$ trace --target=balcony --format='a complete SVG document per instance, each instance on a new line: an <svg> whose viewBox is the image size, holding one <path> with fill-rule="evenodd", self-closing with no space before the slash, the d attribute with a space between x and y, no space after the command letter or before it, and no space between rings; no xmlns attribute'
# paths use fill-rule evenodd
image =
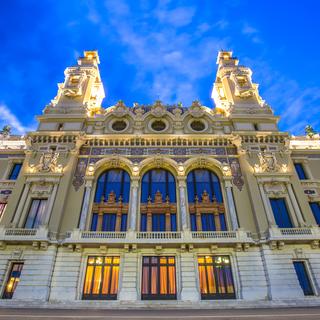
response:
<svg viewBox="0 0 320 320"><path fill-rule="evenodd" d="M67 233L64 243L85 244L115 244L119 243L124 244L183 244L188 243L211 244L226 244L249 243L254 243L250 233L242 230L232 231L221 231L199 232L184 231L180 232L132 232L134 231L123 232L87 231L76 230Z"/></svg>
<svg viewBox="0 0 320 320"><path fill-rule="evenodd" d="M302 242L319 241L320 239L320 228L315 226L316 227L308 227L290 228L286 228L270 227L268 233L268 240L275 241L298 242L296 241Z"/></svg>
<svg viewBox="0 0 320 320"><path fill-rule="evenodd" d="M8 228L0 227L0 241L5 243L9 242L13 243L17 242L21 243L22 242L45 242L49 241L48 234L48 229L45 227L40 227L37 229L14 228Z"/></svg>

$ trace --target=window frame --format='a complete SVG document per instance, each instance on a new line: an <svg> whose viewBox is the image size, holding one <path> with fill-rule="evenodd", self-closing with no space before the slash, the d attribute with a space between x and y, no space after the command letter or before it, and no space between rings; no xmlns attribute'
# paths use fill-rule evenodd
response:
<svg viewBox="0 0 320 320"><path fill-rule="evenodd" d="M316 215L313 209L312 210L312 205L315 204L318 206L318 209L320 213L320 201L309 201L309 205L312 212L314 218L318 226L320 226L320 215L319 213L319 218L317 220Z"/></svg>
<svg viewBox="0 0 320 320"><path fill-rule="evenodd" d="M41 222L38 226L34 227L36 219L39 213L39 209L42 201L46 201L45 208L44 206L44 211L46 211L49 200L49 198L36 198L36 197L30 199L29 204L28 210L27 210L25 219L23 224L23 228L30 229L36 229L40 227L40 226L44 224L44 221ZM32 227L30 228L26 228L26 226L30 213L33 203L34 200L38 200L40 201L37 207L36 215L35 216L32 223ZM45 220L45 218L48 213L49 212L45 212L44 216L44 220Z"/></svg>
<svg viewBox="0 0 320 320"><path fill-rule="evenodd" d="M11 300L16 290L21 278L21 274L24 266L24 261L9 261L9 262L6 275L6 280L3 284L3 287L1 295L1 299L7 300ZM19 272L20 272L19 277L13 277L15 278L14 283L15 286L12 292L8 293L8 296L4 296L6 295L6 289L9 283L13 269L15 265L20 265L22 266ZM17 282L16 279L19 279Z"/></svg>
<svg viewBox="0 0 320 320"><path fill-rule="evenodd" d="M11 165L11 167L8 174L7 179L7 180L16 181L19 177L23 164L24 163L18 162L13 162ZM20 167L16 176L13 176L16 166L19 166Z"/></svg>
<svg viewBox="0 0 320 320"><path fill-rule="evenodd" d="M305 297L312 297L317 296L317 292L316 288L310 267L308 261L304 259L295 259L291 262L293 263L293 268L298 281L300 287ZM311 290L313 292L310 294L306 294L300 282L300 280L297 272L294 265L295 263L299 263L303 264L305 273Z"/></svg>
<svg viewBox="0 0 320 320"><path fill-rule="evenodd" d="M119 292L120 277L121 255L92 255L90 254L84 258L83 281L81 291L81 300L117 300ZM86 282L88 264L90 257L95 259L100 257L104 262L100 265L102 266L101 275L101 281L99 289L99 294L91 294L93 293L86 294L84 293ZM112 276L113 266L118 266L117 293L113 294L107 293L109 294L102 294L102 287L104 274L104 270L105 266L108 266L111 265L110 275L111 275L109 280L108 291L110 292L111 285L112 281ZM90 291L92 292L94 281L93 282L95 271L95 267L98 265L93 263L94 269L91 280L92 281ZM112 260L111 264L105 263L105 258L111 258ZM118 258L118 264L114 263L114 258Z"/></svg>
<svg viewBox="0 0 320 320"><path fill-rule="evenodd" d="M294 165L296 173L300 181L301 180L307 180L309 179L305 166L303 162L294 162ZM299 169L296 168L299 167Z"/></svg>
<svg viewBox="0 0 320 320"><path fill-rule="evenodd" d="M8 203L4 201L0 201L0 221L4 215L6 208Z"/></svg>
<svg viewBox="0 0 320 320"><path fill-rule="evenodd" d="M202 168L196 167L189 171L186 176L186 186L188 206L188 211L189 223L191 231L195 232L218 231L226 231L230 230L229 211L227 205L225 192L221 177L213 170L209 168ZM210 209L206 212L201 212L200 216L198 220L196 212L191 213L191 209L190 207L196 203L195 197L199 198L199 203L201 203L200 199L204 193L200 194L198 188L202 181L197 181L197 176L196 171L198 170L206 171L208 175L208 181L205 183L208 183L211 190L205 190L208 194L210 200L213 204L214 199L213 198L214 196L216 203L221 205L225 208L223 213L219 212L219 214L213 214ZM205 229L209 229L209 224L207 223L204 227L202 223L205 219L206 222L210 218L210 214L214 216L214 230L203 230ZM201 230L199 230L198 223L199 219L201 220ZM193 196L194 199L190 198Z"/></svg>
<svg viewBox="0 0 320 320"><path fill-rule="evenodd" d="M231 255L225 254L220 255L210 254L199 254L196 259L197 265L197 270L199 287L199 291L201 299L202 300L224 300L235 299L237 298L236 289L236 278L234 274L234 268ZM229 260L228 266L230 267L231 282L232 282L233 289L233 293L207 293L205 294L201 293L201 282L200 277L199 266L203 266L205 267L206 277L206 285L208 285L208 281L207 268L209 266L215 266L214 259L215 257L228 258ZM199 264L199 258L200 258L203 257L205 262L207 256L212 258L212 263L206 263L206 262ZM217 273L215 272L214 271L215 283L216 281L216 277ZM225 281L225 277L224 275L224 279Z"/></svg>
<svg viewBox="0 0 320 320"><path fill-rule="evenodd" d="M142 255L141 268L140 274L141 276L141 281L140 285L141 291L141 300L147 301L150 300L177 300L177 261L177 257L174 255L163 255L159 256L153 255ZM174 278L175 284L174 282L175 294L166 293L168 294L160 294L161 289L160 284L160 268L164 266L166 267L167 283L167 288L169 288L169 267L174 267ZM152 270L153 266L157 268L157 293L152 295L151 290L151 286L152 282L150 280L152 277ZM144 283L143 274L143 268L148 265L148 275L149 273L148 280L149 280L148 285L148 294L143 293L143 287ZM161 261L160 263L161 258L166 258L166 263L161 265ZM174 258L174 263L172 264L168 262L170 258ZM144 258L149 258L149 263L144 263ZM157 258L157 263L152 263L152 258Z"/></svg>
<svg viewBox="0 0 320 320"><path fill-rule="evenodd" d="M94 231L99 232L126 232L129 227L129 206L131 199L131 176L129 172L125 169L120 167L113 167L105 169L101 172L95 180L94 191L91 202L90 207L91 207L90 214L86 220L86 230ZM113 192L116 198L115 202L115 206L119 206L119 199L121 195L121 197L124 211L121 211L120 217L117 213L116 219L115 228L114 230L107 230L103 231L102 220L107 219L104 215L112 214L116 213L115 209L110 209L108 199L109 195ZM108 186L115 182L108 181L109 177L111 171L117 171L121 172L120 181L115 181L118 185L119 190L115 191L111 189L107 195ZM103 208L107 211L100 211L99 205L104 203L109 206ZM94 219L97 219L97 224L94 229L93 226ZM102 197L104 197L104 201L102 203ZM127 211L125 211L125 207L127 207ZM118 231L117 226L120 226Z"/></svg>
<svg viewBox="0 0 320 320"><path fill-rule="evenodd" d="M291 228L295 228L295 220L291 213L288 202L288 199L285 197L269 197L269 201L271 210L271 212L273 215L274 221L278 228L284 228L288 229ZM292 226L280 226L278 223L276 219L276 216L272 206L272 201L274 200L276 201L283 200L288 216L289 221L291 225Z"/></svg>
<svg viewBox="0 0 320 320"><path fill-rule="evenodd" d="M155 167L150 169L146 171L142 174L140 182L139 199L140 199L139 206L138 230L142 232L177 232L180 228L180 219L177 208L178 208L179 198L178 188L177 184L176 177L171 171L166 168L161 167L159 168ZM159 214L165 214L165 229L162 231L153 231L153 215L158 213ZM162 196L162 201L165 206L166 202L168 196L170 207L170 215L167 215L166 209L159 211L158 206L156 209L156 200L158 191L160 191ZM164 171L161 173L164 177L164 181L159 182L164 185L157 190L153 188L153 174L160 174L156 171ZM154 207L151 213L151 223L148 224L148 212L145 211L145 207L148 205L149 199ZM170 225L170 230L166 230L168 225ZM172 206L175 206L175 209L172 209ZM164 189L162 193L160 189ZM150 230L147 229L149 225Z"/></svg>

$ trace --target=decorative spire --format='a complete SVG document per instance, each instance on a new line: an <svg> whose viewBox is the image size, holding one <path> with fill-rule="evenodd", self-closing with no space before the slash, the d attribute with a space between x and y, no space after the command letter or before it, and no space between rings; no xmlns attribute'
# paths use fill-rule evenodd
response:
<svg viewBox="0 0 320 320"><path fill-rule="evenodd" d="M234 113L250 113L249 110L258 109L260 113L265 113L269 114L272 113L271 109L267 106L260 96L258 90L258 84L252 83L252 72L250 68L239 65L239 60L235 57L233 57L231 51L219 51L217 59L218 68L216 78L212 92L212 97L216 105L217 110L223 112L227 115Z"/></svg>
<svg viewBox="0 0 320 320"><path fill-rule="evenodd" d="M53 99L50 105L45 109L45 113L63 113L67 109L73 113L86 113L90 116L101 111L101 103L105 95L104 89L102 83L98 66L100 62L97 51L84 51L84 55L77 60L77 65L69 67L64 71L65 79L63 83L59 83L57 96Z"/></svg>

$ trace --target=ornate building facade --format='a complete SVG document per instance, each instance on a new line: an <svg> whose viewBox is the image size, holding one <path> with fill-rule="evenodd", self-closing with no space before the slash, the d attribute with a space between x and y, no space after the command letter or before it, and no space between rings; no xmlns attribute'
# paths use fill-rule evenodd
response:
<svg viewBox="0 0 320 320"><path fill-rule="evenodd" d="M283 301L287 303L320 304L320 140L318 136L294 137L277 129L279 118L258 94L258 84L251 83L251 69L240 65L231 52L220 51L217 60L218 68L212 94L216 106L213 110L195 101L187 108L180 105L164 105L160 100L151 105L125 106L122 101L105 109L101 107L104 91L99 72L99 57L96 51L86 51L76 65L65 70L65 81L58 85L57 95L38 118L38 128L24 137L2 136L0 143L0 277L2 305L25 301L90 305L93 301L103 306L156 305L163 303L173 306L185 305L216 306L227 300L241 305L249 301L258 302Z"/></svg>

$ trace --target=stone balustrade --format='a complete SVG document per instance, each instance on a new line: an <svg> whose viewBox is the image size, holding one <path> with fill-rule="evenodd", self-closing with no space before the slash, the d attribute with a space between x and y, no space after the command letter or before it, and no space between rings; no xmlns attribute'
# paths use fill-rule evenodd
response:
<svg viewBox="0 0 320 320"><path fill-rule="evenodd" d="M42 227L36 229L14 228L7 228L1 227L0 230L0 241L4 241L8 242L13 241L27 241L25 242L32 241L47 241L49 240L48 235L48 230L46 227L42 226Z"/></svg>
<svg viewBox="0 0 320 320"><path fill-rule="evenodd" d="M309 227L287 228L283 228L273 227L269 228L268 235L268 240L282 240L286 241L291 240L297 241L302 240L300 241L313 240L320 240L320 228L315 226L313 227Z"/></svg>
<svg viewBox="0 0 320 320"><path fill-rule="evenodd" d="M179 244L192 243L223 243L227 244L242 243L252 243L253 241L251 233L243 230L231 231L221 231L199 232L184 231L172 232L137 232L131 231L125 232L83 231L77 229L71 232L68 232L64 241L66 243L77 243L81 244L88 243L132 243L136 244L143 243L163 244L168 243L175 243Z"/></svg>

